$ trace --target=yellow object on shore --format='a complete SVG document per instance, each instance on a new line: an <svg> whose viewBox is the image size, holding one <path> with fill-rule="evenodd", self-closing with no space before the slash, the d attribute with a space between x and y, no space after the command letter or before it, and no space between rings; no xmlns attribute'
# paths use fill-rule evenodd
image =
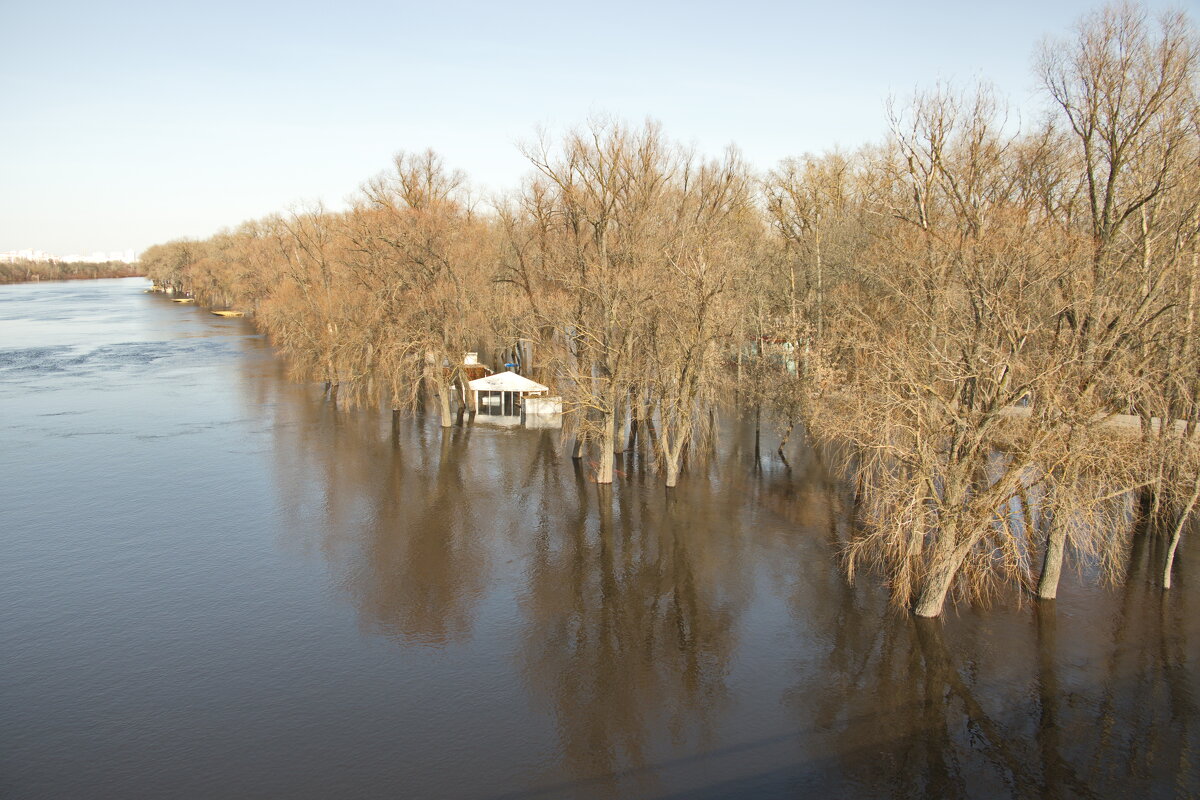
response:
<svg viewBox="0 0 1200 800"><path fill-rule="evenodd" d="M243 317L245 312L233 310L213 310L211 313L217 316L224 317Z"/></svg>

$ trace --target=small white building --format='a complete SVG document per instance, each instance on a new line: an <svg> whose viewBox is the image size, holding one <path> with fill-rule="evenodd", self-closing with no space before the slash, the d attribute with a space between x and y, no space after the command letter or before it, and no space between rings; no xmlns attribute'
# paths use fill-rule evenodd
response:
<svg viewBox="0 0 1200 800"><path fill-rule="evenodd" d="M472 396L475 413L487 416L497 416L514 417L521 415L523 400L527 398L547 396L549 388L510 371L506 371L468 381L468 387Z"/></svg>

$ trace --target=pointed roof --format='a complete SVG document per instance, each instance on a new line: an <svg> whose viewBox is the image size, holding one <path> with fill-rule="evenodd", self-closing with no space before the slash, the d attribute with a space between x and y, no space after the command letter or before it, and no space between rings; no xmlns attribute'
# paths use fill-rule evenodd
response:
<svg viewBox="0 0 1200 800"><path fill-rule="evenodd" d="M547 391L549 388L510 371L505 371L469 381L468 385L471 390L476 391L532 392Z"/></svg>

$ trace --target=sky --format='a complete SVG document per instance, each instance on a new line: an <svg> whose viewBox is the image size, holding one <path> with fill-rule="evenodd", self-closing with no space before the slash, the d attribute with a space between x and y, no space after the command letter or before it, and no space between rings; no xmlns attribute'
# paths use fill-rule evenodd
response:
<svg viewBox="0 0 1200 800"><path fill-rule="evenodd" d="M1001 2L669 2L340 2L93 2L0 0L0 251L35 247L59 255L144 248L173 238L204 237L243 221L319 201L342 208L365 181L387 168L395 152L433 147L451 166L465 170L482 197L515 188L529 169L517 148L540 128L558 132L597 115L660 120L668 136L714 154L733 142L756 168L768 169L782 158L875 142L886 133L885 102L944 81L964 86L987 79L1023 119L1034 116L1043 103L1032 68L1033 55L1045 36L1064 38L1078 19L1101 4L1079 0L1008 0ZM1184 8L1197 20L1200 1L1148 2L1149 9Z"/></svg>

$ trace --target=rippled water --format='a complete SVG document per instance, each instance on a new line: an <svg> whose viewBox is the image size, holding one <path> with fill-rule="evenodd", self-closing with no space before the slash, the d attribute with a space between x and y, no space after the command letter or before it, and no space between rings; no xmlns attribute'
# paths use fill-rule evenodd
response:
<svg viewBox="0 0 1200 800"><path fill-rule="evenodd" d="M672 494L634 460L610 493L587 482L560 447L557 432L472 426L441 432L433 421L334 411L315 389L286 382L282 366L245 320L222 319L142 293L145 282L135 279L0 287L0 791L3 797L461 797L465 798L815 796L1190 796L1200 793L1198 685L1200 626L1193 531L1180 547L1176 585L1167 596L1152 584L1162 542L1140 536L1124 588L1097 588L1085 577L1067 574L1056 607L958 608L943 621L918 623L890 609L870 580L849 587L835 568L845 496L811 453L799 453L789 466L754 455L752 431L732 422L707 467L688 473Z"/></svg>

